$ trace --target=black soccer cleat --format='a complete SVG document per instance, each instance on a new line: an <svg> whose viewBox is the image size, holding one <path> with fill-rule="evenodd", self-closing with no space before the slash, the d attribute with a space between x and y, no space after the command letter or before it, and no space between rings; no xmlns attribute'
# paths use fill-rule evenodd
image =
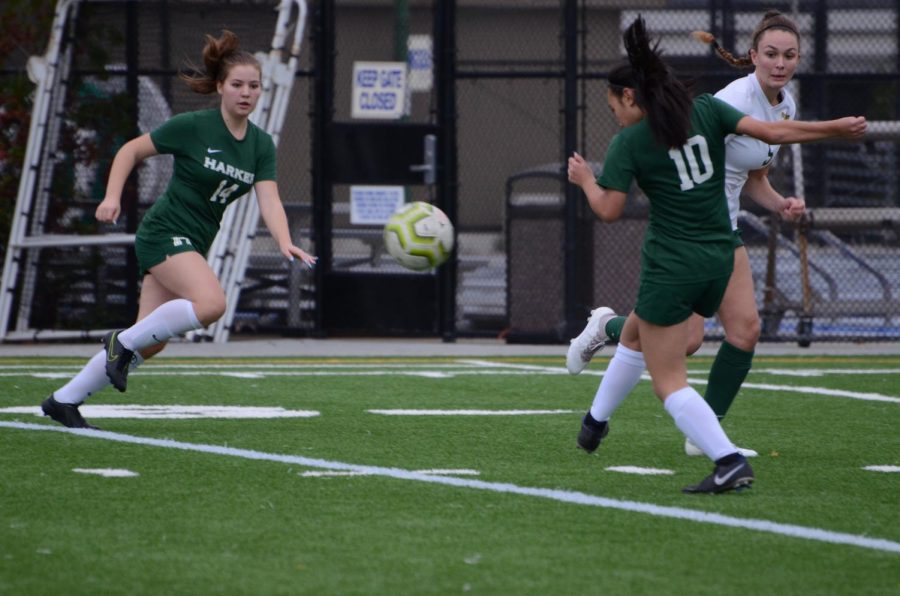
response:
<svg viewBox="0 0 900 596"><path fill-rule="evenodd" d="M88 423L81 415L78 408L78 404L59 403L52 394L47 399L42 402L41 407L44 414L49 417L67 427L72 428L84 428L98 430L100 429Z"/></svg>
<svg viewBox="0 0 900 596"><path fill-rule="evenodd" d="M733 490L737 492L750 488L756 477L747 459L743 455L736 453L732 461L726 464L717 464L713 473L705 478L698 484L685 487L681 490L686 493L704 493L713 494L722 493Z"/></svg>
<svg viewBox="0 0 900 596"><path fill-rule="evenodd" d="M113 386L120 392L125 392L127 387L127 377L131 363L134 357L134 352L124 347L118 340L119 331L112 331L102 339L106 349L106 361L105 366L106 374Z"/></svg>
<svg viewBox="0 0 900 596"><path fill-rule="evenodd" d="M597 422L587 413L583 419L581 429L577 439L577 446L589 453L593 453L598 447L602 439L607 436L609 429L608 421Z"/></svg>

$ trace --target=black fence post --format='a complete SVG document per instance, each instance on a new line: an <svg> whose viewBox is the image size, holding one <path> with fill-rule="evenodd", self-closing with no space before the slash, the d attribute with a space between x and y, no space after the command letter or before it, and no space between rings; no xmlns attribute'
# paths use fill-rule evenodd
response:
<svg viewBox="0 0 900 596"><path fill-rule="evenodd" d="M565 175L567 159L577 149L578 69L578 11L577 0L564 0L563 32L564 40L564 104L563 109L564 133L561 161L565 201L564 221L564 267L565 335L570 336L575 334L578 324L584 313L580 312L578 274L579 268L579 212L580 190L574 185L565 182Z"/></svg>
<svg viewBox="0 0 900 596"><path fill-rule="evenodd" d="M458 230L457 136L456 71L456 0L436 0L437 13L434 19L434 38L437 49L435 60L437 94L436 103L439 131L437 194L438 204ZM445 342L456 341L457 255L439 268L438 285L439 332ZM458 239L455 238L456 252L458 256Z"/></svg>
<svg viewBox="0 0 900 596"><path fill-rule="evenodd" d="M329 163L330 147L329 129L333 116L335 65L335 21L334 4L330 1L316 2L315 14L312 21L314 61L313 67L315 71L313 91L314 95L311 130L312 190L313 197L312 210L312 234L318 261L314 271L315 287L315 307L313 335L321 337L325 334L324 325L324 280L326 271L330 270L332 265L331 226L332 189L327 172L331 167Z"/></svg>

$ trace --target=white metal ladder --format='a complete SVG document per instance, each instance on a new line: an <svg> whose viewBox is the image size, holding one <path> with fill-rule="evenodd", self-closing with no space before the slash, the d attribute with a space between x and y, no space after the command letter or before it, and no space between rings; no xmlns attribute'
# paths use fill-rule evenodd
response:
<svg viewBox="0 0 900 596"><path fill-rule="evenodd" d="M263 94L251 120L270 134L277 147L287 110L303 39L307 16L307 0L283 0L279 6L279 14L270 52L266 55L256 54L262 66ZM220 281L226 296L226 310L222 318L204 330L193 332L189 337L207 336L217 343L227 343L239 299L253 242L259 223L259 210L255 192L251 191L250 196L231 204L223 217L221 228L209 252L208 262ZM287 35L292 27L293 33L290 48L286 48Z"/></svg>
<svg viewBox="0 0 900 596"><path fill-rule="evenodd" d="M43 56L32 56L28 62L29 76L37 85L26 150L0 286L0 341L48 339L70 339L102 336L107 330L40 330L28 328L37 279L37 249L48 247L134 244L134 234L68 235L44 234L43 230L49 201L49 181L44 179L52 169L47 166L54 158L61 121L60 116L71 59L71 45L63 49L66 26L75 18L80 0L58 0L48 47ZM306 0L282 0L277 8L279 12L270 52L259 56L263 70L263 91L252 121L272 135L276 145L285 116L306 22L307 8ZM250 197L237 201L226 211L220 232L209 253L209 263L221 282L228 301L228 308L222 320L210 327L209 332L215 341L226 342L260 215L254 193ZM23 274L15 328L8 331L20 268ZM288 51L284 49L287 33L294 26L293 44Z"/></svg>

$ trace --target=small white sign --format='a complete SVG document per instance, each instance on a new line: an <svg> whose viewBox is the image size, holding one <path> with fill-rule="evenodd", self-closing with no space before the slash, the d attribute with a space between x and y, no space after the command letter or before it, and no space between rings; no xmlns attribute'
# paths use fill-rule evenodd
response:
<svg viewBox="0 0 900 596"><path fill-rule="evenodd" d="M350 186L350 223L356 225L378 224L382 225L386 223L392 214L404 204L405 190L403 186Z"/></svg>
<svg viewBox="0 0 900 596"><path fill-rule="evenodd" d="M433 46L431 36L426 34L409 35L407 43L408 54L407 58L409 71L408 78L408 86L410 91L431 91L433 82Z"/></svg>
<svg viewBox="0 0 900 596"><path fill-rule="evenodd" d="M402 62L355 62L353 72L353 102L351 114L353 118L368 119L398 119L405 116L407 76L407 65Z"/></svg>

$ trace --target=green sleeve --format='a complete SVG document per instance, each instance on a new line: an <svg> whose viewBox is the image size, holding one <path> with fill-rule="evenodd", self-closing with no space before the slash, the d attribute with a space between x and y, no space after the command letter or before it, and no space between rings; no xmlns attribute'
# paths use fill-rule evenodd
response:
<svg viewBox="0 0 900 596"><path fill-rule="evenodd" d="M738 122L747 115L720 99L710 96L710 100L713 106L718 113L723 126L723 131L727 134L735 134Z"/></svg>
<svg viewBox="0 0 900 596"><path fill-rule="evenodd" d="M186 147L185 139L190 138L194 136L194 118L191 112L175 115L150 133L151 140L157 152L161 154L178 154L180 149Z"/></svg>
<svg viewBox="0 0 900 596"><path fill-rule="evenodd" d="M628 149L627 142L621 132L613 137L606 154L601 175L597 179L598 184L602 187L627 193L630 189L633 180L636 174L636 168L631 153Z"/></svg>

